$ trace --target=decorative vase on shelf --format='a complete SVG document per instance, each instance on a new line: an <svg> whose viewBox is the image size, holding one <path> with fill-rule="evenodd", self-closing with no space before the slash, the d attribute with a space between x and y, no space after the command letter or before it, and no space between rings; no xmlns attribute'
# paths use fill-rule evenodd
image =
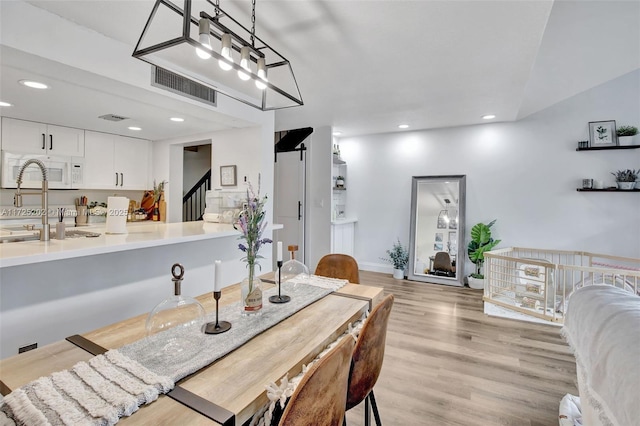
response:
<svg viewBox="0 0 640 426"><path fill-rule="evenodd" d="M249 265L249 276L244 279L241 283L241 294L242 314L245 315L261 314L262 304L262 282L255 274L255 270L254 265Z"/></svg>
<svg viewBox="0 0 640 426"><path fill-rule="evenodd" d="M628 146L635 145L634 140L635 136L631 135L632 136L618 136L618 145L621 146Z"/></svg>
<svg viewBox="0 0 640 426"><path fill-rule="evenodd" d="M634 189L636 182L617 182L618 189L623 190L630 190Z"/></svg>

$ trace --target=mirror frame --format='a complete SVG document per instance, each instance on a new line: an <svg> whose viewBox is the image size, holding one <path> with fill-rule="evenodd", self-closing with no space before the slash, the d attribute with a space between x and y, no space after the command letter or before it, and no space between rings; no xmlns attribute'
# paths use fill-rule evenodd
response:
<svg viewBox="0 0 640 426"><path fill-rule="evenodd" d="M466 175L442 175L438 176L412 176L412 183L411 207L410 230L410 239L408 273L408 279L416 281L457 286L464 286L464 267L466 259L465 231L466 191ZM458 217L456 267L456 278L441 277L433 275L417 275L414 273L415 269L416 243L416 217L417 197L418 183L425 182L440 182L455 181L458 185L459 192L458 209Z"/></svg>

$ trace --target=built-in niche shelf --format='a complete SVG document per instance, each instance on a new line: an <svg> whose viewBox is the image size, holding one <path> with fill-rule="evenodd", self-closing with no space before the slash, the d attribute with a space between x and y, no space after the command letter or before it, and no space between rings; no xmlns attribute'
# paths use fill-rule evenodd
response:
<svg viewBox="0 0 640 426"><path fill-rule="evenodd" d="M578 193L579 192L640 192L640 189L634 188L636 189L626 190L622 190L615 188L594 189L581 188L577 188Z"/></svg>
<svg viewBox="0 0 640 426"><path fill-rule="evenodd" d="M624 145L620 146L594 147L576 148L576 151L592 151L609 150L630 149L636 149L640 148L640 145Z"/></svg>

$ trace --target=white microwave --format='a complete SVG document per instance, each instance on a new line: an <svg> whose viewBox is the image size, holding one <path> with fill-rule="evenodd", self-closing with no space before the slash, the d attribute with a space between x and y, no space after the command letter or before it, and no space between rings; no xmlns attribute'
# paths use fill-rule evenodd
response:
<svg viewBox="0 0 640 426"><path fill-rule="evenodd" d="M80 157L53 156L34 154L19 154L2 151L2 161L1 184L2 188L17 188L16 180L20 169L25 162L30 159L36 159L43 162L47 171L48 189L76 189L81 188L84 182L83 176L84 164L84 158ZM42 174L40 169L36 164L31 164L23 171L21 188L42 188Z"/></svg>

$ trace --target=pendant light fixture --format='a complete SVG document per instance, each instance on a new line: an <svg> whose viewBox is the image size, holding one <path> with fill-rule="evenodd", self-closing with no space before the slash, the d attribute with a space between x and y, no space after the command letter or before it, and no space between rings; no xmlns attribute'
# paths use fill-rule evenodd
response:
<svg viewBox="0 0 640 426"><path fill-rule="evenodd" d="M210 35L210 27L209 20L205 18L201 18L199 21L199 43L205 48L197 47L196 49L196 53L200 58L205 60L211 58L211 54L207 50L212 50L211 46Z"/></svg>
<svg viewBox="0 0 640 426"><path fill-rule="evenodd" d="M241 68L242 68L250 73L251 71L249 64L250 58L249 47L244 45L241 49L241 59L240 64ZM242 80L246 81L250 79L250 75L242 71L238 71L238 77Z"/></svg>
<svg viewBox="0 0 640 426"><path fill-rule="evenodd" d="M220 59L218 62L221 69L228 71L232 69L232 65L229 63L233 63L232 53L232 43L230 34L224 33L221 38L221 55L224 59Z"/></svg>
<svg viewBox="0 0 640 426"><path fill-rule="evenodd" d="M259 78L255 80L255 84L258 89L263 90L267 87L265 83L267 82L266 63L264 58L257 58L257 74Z"/></svg>
<svg viewBox="0 0 640 426"><path fill-rule="evenodd" d="M246 28L221 9L218 0L209 0L197 3L208 10L200 10L197 17L192 16L192 0L184 0L184 8L180 8L176 0L156 0L148 20L133 53L134 57L209 87L219 93L264 111L304 105L290 62L255 35L255 18L256 0L252 0L251 29ZM176 30L169 28L170 19L167 13L175 15L174 21L181 22L180 36L175 37ZM175 34L162 41L161 34ZM218 66L211 66L211 57L218 61ZM190 36L197 28L198 34L197 40ZM236 73L224 72L232 70Z"/></svg>

